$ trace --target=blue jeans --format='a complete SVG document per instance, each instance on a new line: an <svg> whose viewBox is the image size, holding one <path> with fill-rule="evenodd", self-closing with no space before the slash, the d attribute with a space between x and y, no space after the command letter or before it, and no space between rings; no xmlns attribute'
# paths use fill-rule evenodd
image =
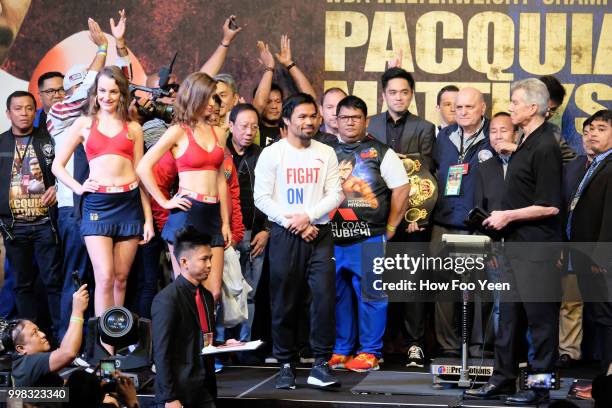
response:
<svg viewBox="0 0 612 408"><path fill-rule="evenodd" d="M241 269L243 276L252 289L248 296L247 302L248 310L248 320L238 326L240 331L239 336L241 341L249 341L251 338L251 330L254 319L255 307L255 297L257 288L262 272L265 250L258 256L252 259L250 258L251 244L251 240L252 230L246 230L243 238L236 248L239 254L240 258ZM216 341L225 341L225 329L221 324L217 324L217 332ZM221 305L217 312L222 313Z"/></svg>
<svg viewBox="0 0 612 408"><path fill-rule="evenodd" d="M15 293L18 317L30 320L38 324L40 320L37 309L37 301L35 287L36 279L39 274L47 294L47 302L55 336L59 335L61 327L60 306L60 298L62 282L61 254L56 234L50 222L37 225L15 225L12 232L13 240L4 241L8 260L15 275ZM33 266L33 258L38 268Z"/></svg>
<svg viewBox="0 0 612 408"><path fill-rule="evenodd" d="M139 245L131 270L129 284L133 282L136 284L136 291L134 292L130 301L130 308L140 316L149 319L151 318L151 305L157 291L157 284L161 269L160 256L165 247L165 243L156 230L156 235L147 243L143 245Z"/></svg>
<svg viewBox="0 0 612 408"><path fill-rule="evenodd" d="M74 216L74 207L59 207L58 230L63 252L63 277L64 281L61 296L61 316L62 324L60 332L60 338L62 338L68 327L70 318L72 311L72 296L77 289L71 274L76 270L80 280L84 283L88 283L88 291L90 295L90 299L94 300L95 281L91 264L85 245L80 233L80 225L78 221Z"/></svg>
<svg viewBox="0 0 612 408"><path fill-rule="evenodd" d="M265 250L255 258L251 259L250 252L251 250L252 230L247 230L241 242L236 247L240 255L241 270L245 279L252 289L248 296L247 302L248 308L248 320L240 325L240 341L247 341L251 339L251 330L254 319L255 307L255 297L258 284L262 273L263 263L265 255Z"/></svg>

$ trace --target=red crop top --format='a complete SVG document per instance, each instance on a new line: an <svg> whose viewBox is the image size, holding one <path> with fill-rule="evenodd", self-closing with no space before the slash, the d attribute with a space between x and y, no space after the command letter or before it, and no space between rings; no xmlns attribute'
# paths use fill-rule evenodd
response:
<svg viewBox="0 0 612 408"><path fill-rule="evenodd" d="M201 147L194 138L193 132L191 128L187 126L182 126L188 138L188 145L186 150L180 157L176 158L176 165L179 172L211 170L218 170L220 167L224 159L224 150L219 144L218 139L213 127L210 127L215 139L215 146L210 152Z"/></svg>
<svg viewBox="0 0 612 408"><path fill-rule="evenodd" d="M124 157L132 161L134 154L134 141L128 138L128 126L127 122L124 122L124 128L112 137L107 136L100 132L97 127L98 122L95 117L92 122L90 133L85 146L85 150L88 161L90 161L99 156L112 154Z"/></svg>

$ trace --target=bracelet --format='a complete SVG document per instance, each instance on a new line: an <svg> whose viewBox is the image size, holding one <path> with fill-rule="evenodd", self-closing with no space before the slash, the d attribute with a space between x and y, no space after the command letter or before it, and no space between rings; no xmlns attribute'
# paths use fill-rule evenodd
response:
<svg viewBox="0 0 612 408"><path fill-rule="evenodd" d="M291 62L287 67L286 65L286 69L289 70L297 65L296 64L295 62Z"/></svg>
<svg viewBox="0 0 612 408"><path fill-rule="evenodd" d="M98 47L98 51L107 51L108 47L108 44L103 44Z"/></svg>
<svg viewBox="0 0 612 408"><path fill-rule="evenodd" d="M105 51L98 51L97 50L96 55L102 55L107 56L107 52Z"/></svg>
<svg viewBox="0 0 612 408"><path fill-rule="evenodd" d="M386 225L386 230L390 232L394 232L396 231L396 227L393 226L389 224Z"/></svg>
<svg viewBox="0 0 612 408"><path fill-rule="evenodd" d="M269 71L273 73L274 72L274 68L270 67L266 67L264 70L264 72L265 72Z"/></svg>
<svg viewBox="0 0 612 408"><path fill-rule="evenodd" d="M84 319L80 317L75 316L71 316L70 318L70 322L74 322L82 324L84 323Z"/></svg>
<svg viewBox="0 0 612 408"><path fill-rule="evenodd" d="M220 45L226 48L229 48L230 44L225 44L222 42L220 42Z"/></svg>

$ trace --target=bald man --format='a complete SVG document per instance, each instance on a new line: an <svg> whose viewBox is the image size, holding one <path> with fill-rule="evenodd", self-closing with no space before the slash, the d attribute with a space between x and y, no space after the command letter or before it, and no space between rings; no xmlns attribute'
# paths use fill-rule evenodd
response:
<svg viewBox="0 0 612 408"><path fill-rule="evenodd" d="M433 221L431 244L432 254L438 254L441 249L441 234L470 234L474 233L464 223L470 210L474 207L474 197L476 181L476 171L479 165L493 156L494 152L489 140L489 120L485 118L486 104L481 92L473 88L463 88L457 94L455 101L457 123L442 129L439 133L433 151L433 158L438 180L439 197L432 217ZM458 356L460 349L459 325L455 323L456 306L454 302L437 302L435 312L435 325L437 341L443 354L449 356ZM480 321L475 319L470 351L475 355L482 347L481 335L482 331L477 327ZM455 274L451 272L447 279L456 278Z"/></svg>

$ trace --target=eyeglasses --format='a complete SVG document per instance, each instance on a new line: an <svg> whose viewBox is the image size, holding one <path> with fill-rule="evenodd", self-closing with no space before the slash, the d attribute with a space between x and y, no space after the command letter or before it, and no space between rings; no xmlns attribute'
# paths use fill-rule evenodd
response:
<svg viewBox="0 0 612 408"><path fill-rule="evenodd" d="M347 115L338 115L337 118L340 121L346 123L350 121L351 122L355 122L360 121L363 119L363 115L351 115L353 116Z"/></svg>
<svg viewBox="0 0 612 408"><path fill-rule="evenodd" d="M65 90L62 88L52 88L45 90L41 90L40 92L45 94L48 96L55 95L53 94L58 94L60 95L65 94Z"/></svg>

